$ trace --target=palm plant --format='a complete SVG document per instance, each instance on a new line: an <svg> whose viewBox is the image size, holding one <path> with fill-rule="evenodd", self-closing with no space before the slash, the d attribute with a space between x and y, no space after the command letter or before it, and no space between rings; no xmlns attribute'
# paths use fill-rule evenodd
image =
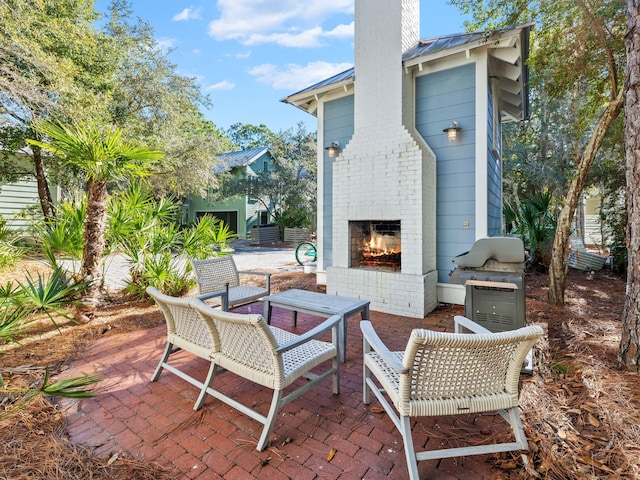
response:
<svg viewBox="0 0 640 480"><path fill-rule="evenodd" d="M83 171L85 175L87 194L87 206L84 233L84 244L81 271L82 278L92 283L84 295L83 302L95 305L99 300L102 272L100 267L105 248L105 230L107 206L107 182L124 178L141 176L147 173L152 162L162 158L162 152L129 144L123 139L121 130L112 126L102 126L95 124L66 126L60 123L45 121L35 125L36 131L49 138L48 143L30 139L29 143L49 151L60 157L70 165Z"/></svg>
<svg viewBox="0 0 640 480"><path fill-rule="evenodd" d="M0 215L0 269L10 267L16 265L26 250L18 245L20 238L15 231L7 227L6 220Z"/></svg>
<svg viewBox="0 0 640 480"><path fill-rule="evenodd" d="M205 216L196 223L183 228L178 225L180 206L179 201L169 198L154 198L150 188L141 182L132 182L126 190L110 198L108 211L109 227L107 235L111 249L121 251L127 258L131 277L124 288L126 292L137 297L143 297L147 286L152 285L164 292L173 295L183 295L193 286L189 260L193 258L204 258L218 254L227 248L228 242L234 235L225 224L212 216Z"/></svg>
<svg viewBox="0 0 640 480"><path fill-rule="evenodd" d="M56 222L51 222L43 220L33 222L33 228L36 234L36 239L40 243L44 255L53 270L58 266L58 258L62 256L81 261L83 250L83 232L87 205L85 201L75 201L58 204Z"/></svg>
<svg viewBox="0 0 640 480"><path fill-rule="evenodd" d="M19 343L18 339L24 335L23 333L25 326L31 321L27 318L28 314L28 310L23 307L11 305L9 302L5 302L0 311L0 341L4 343L10 342Z"/></svg>
<svg viewBox="0 0 640 480"><path fill-rule="evenodd" d="M102 380L94 374L85 375L57 381L50 383L49 380L50 375L48 367L46 367L42 385L38 388L10 388L6 387L4 380L0 373L0 392L10 397L18 397L18 401L14 401L12 407L4 410L0 413L0 419L8 416L23 407L38 395L52 396L74 398L89 398L95 396L94 391L84 388L97 383Z"/></svg>
<svg viewBox="0 0 640 480"><path fill-rule="evenodd" d="M556 231L556 221L552 211L552 196L550 192L546 191L540 193L530 194L523 198L518 207L506 202L503 211L506 224L512 226L508 233L521 235L530 256L529 263L535 266L547 266L550 248Z"/></svg>
<svg viewBox="0 0 640 480"><path fill-rule="evenodd" d="M186 255L191 258L202 259L218 255L228 248L228 242L236 236L224 222L210 215L204 215L192 226L184 230L183 248Z"/></svg>
<svg viewBox="0 0 640 480"><path fill-rule="evenodd" d="M69 308L80 304L79 299L86 290L90 288L90 283L86 281L75 282L62 267L57 267L52 272L49 278L44 278L39 272L36 280L29 273L25 284L18 282L20 289L18 293L22 300L23 305L32 313L43 313L48 317L55 327L59 328L53 314L56 314L68 319L73 320L69 312Z"/></svg>

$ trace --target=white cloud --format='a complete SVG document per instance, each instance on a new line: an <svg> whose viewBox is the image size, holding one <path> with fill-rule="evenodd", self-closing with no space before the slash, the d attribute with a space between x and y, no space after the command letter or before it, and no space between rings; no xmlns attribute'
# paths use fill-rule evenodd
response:
<svg viewBox="0 0 640 480"><path fill-rule="evenodd" d="M231 90L235 88L235 83L227 81L228 80L223 80L223 81L210 85L205 88L205 91L230 90Z"/></svg>
<svg viewBox="0 0 640 480"><path fill-rule="evenodd" d="M283 90L296 91L314 84L352 67L351 63L340 63L338 64L318 61L306 65L288 64L284 69L280 69L276 66L271 64L265 64L257 66L250 70L249 73L257 78L258 81L269 85L276 90Z"/></svg>
<svg viewBox="0 0 640 480"><path fill-rule="evenodd" d="M202 19L201 14L202 8L194 9L189 7L184 9L179 13L173 16L172 19L175 21L183 21L195 19Z"/></svg>
<svg viewBox="0 0 640 480"><path fill-rule="evenodd" d="M329 37L340 38L354 38L354 22L347 25L343 24L336 26L333 30L325 32L325 36Z"/></svg>
<svg viewBox="0 0 640 480"><path fill-rule="evenodd" d="M353 0L307 0L303 2L296 0L218 0L217 5L220 12L219 18L210 22L208 31L210 36L218 40L234 40L247 45L271 43L292 47L315 47L324 45L323 40L330 38L345 38L353 36L353 24L347 25L339 24L326 31L322 23L332 16L341 14L351 15L353 11Z"/></svg>
<svg viewBox="0 0 640 480"><path fill-rule="evenodd" d="M168 37L161 37L156 40L157 44L157 47L161 49L165 53L169 50L173 48L177 43L177 39Z"/></svg>
<svg viewBox="0 0 640 480"><path fill-rule="evenodd" d="M238 59L245 59L250 57L251 56L251 52L250 50L248 51L243 53L239 53L235 55L235 58Z"/></svg>

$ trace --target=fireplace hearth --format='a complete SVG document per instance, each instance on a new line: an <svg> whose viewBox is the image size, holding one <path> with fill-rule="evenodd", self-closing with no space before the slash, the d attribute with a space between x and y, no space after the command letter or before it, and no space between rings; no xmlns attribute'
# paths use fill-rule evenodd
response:
<svg viewBox="0 0 640 480"><path fill-rule="evenodd" d="M368 220L364 221L350 221L350 264L350 268L361 268L395 272L401 270L401 224L399 220L393 221Z"/></svg>

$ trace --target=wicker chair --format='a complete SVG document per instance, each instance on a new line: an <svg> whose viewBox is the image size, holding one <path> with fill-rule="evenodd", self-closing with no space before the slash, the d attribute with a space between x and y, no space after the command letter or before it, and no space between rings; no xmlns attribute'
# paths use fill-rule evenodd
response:
<svg viewBox="0 0 640 480"><path fill-rule="evenodd" d="M214 324L219 336L220 350L215 354L216 372L219 367L258 384L274 390L271 404L267 417L211 387L206 388L207 393L226 403L264 425L262 433L256 447L258 451L265 450L279 410L282 406L296 398L322 380L333 375L333 393L339 394L339 346L331 343L315 340L317 336L333 328L333 339L337 337L342 316L334 315L313 329L299 336L268 325L261 315L230 313L213 308L194 298L193 305L205 321ZM284 390L296 380L304 376L310 380L283 397ZM311 370L330 360L332 365L319 374L311 373Z"/></svg>
<svg viewBox="0 0 640 480"><path fill-rule="evenodd" d="M163 369L167 369L181 378L199 388L201 391L194 405L194 410L198 410L203 404L206 394L206 389L213 377L215 370L212 359L213 353L219 350L219 343L217 333L213 324L203 318L192 306L193 299L177 298L163 294L153 287L149 287L145 290L155 301L160 310L164 315L167 326L167 343L162 357L151 379L152 383L158 379ZM170 355L180 350L184 350L211 362L207 376L203 383L168 363Z"/></svg>
<svg viewBox="0 0 640 480"><path fill-rule="evenodd" d="M233 257L229 255L201 260L192 260L192 264L200 299L216 305L221 305L224 311L235 306L252 302L270 294L270 272L238 271ZM241 285L241 275L258 275L264 277L264 286ZM220 290L226 291L226 295L220 295Z"/></svg>
<svg viewBox="0 0 640 480"><path fill-rule="evenodd" d="M364 403L369 404L372 390L403 437L410 480L419 479L417 462L423 460L527 449L528 445L518 412L519 393L518 386L520 371L526 355L543 332L539 326L531 326L507 332L492 333L464 317L456 317L456 332L462 326L477 333L446 333L419 329L413 330L404 352L391 352L384 345L368 321L360 322L364 338ZM467 414L497 411L510 425L516 438L514 442L415 452L411 430L411 417Z"/></svg>

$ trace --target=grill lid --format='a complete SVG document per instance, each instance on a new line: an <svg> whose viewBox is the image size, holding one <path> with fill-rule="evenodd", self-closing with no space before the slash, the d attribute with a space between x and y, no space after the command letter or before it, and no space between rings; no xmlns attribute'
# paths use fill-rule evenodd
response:
<svg viewBox="0 0 640 480"><path fill-rule="evenodd" d="M469 251L454 257L453 262L460 267L467 268L482 268L489 259L494 259L499 263L521 263L525 262L525 253L523 241L517 237L512 237L502 236L500 237L488 237L477 240Z"/></svg>
<svg viewBox="0 0 640 480"><path fill-rule="evenodd" d="M477 240L469 251L454 257L452 261L458 265L450 274L449 284L463 284L468 280L481 278L481 272L501 272L503 279L508 272L514 274L509 281L523 275L525 264L525 255L524 244L521 238L510 236L498 236L494 237L488 237Z"/></svg>

